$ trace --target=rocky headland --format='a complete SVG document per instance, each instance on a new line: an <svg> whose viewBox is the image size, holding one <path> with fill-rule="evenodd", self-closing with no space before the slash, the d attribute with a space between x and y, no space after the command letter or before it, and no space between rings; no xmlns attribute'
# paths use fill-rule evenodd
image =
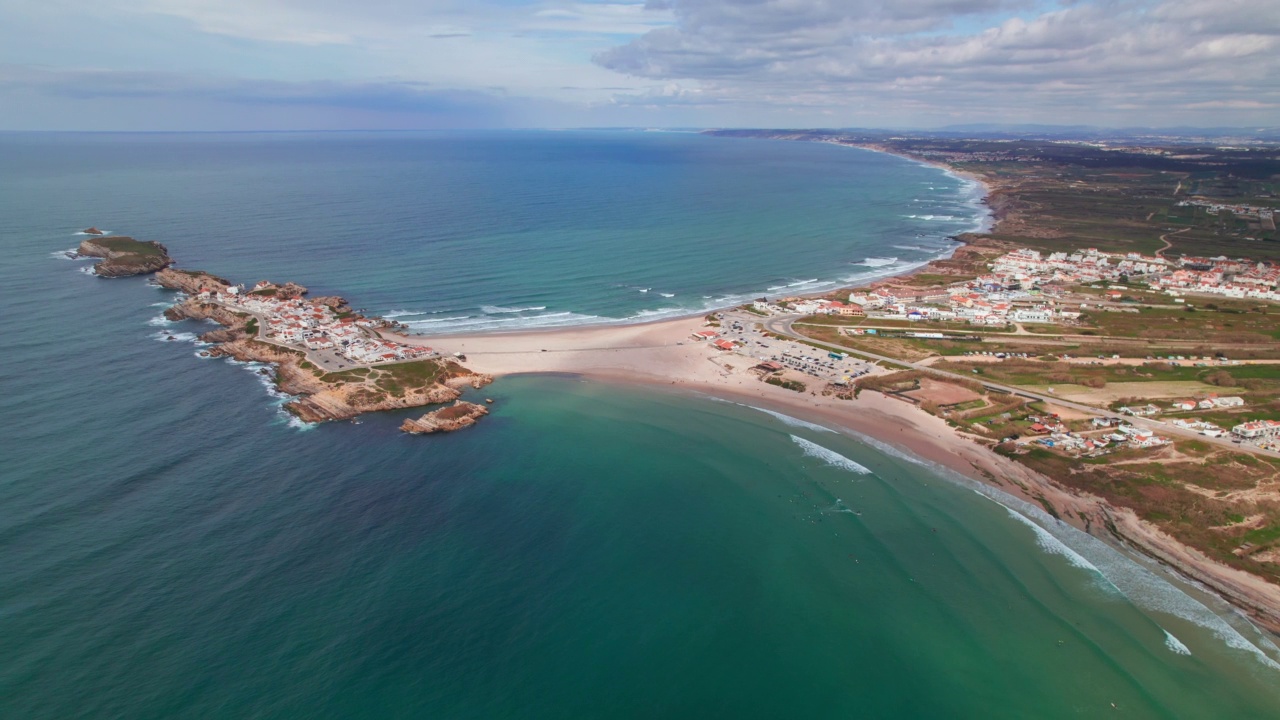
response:
<svg viewBox="0 0 1280 720"><path fill-rule="evenodd" d="M94 265L94 272L97 276L112 278L154 273L170 266L173 262L169 255L165 246L155 241L140 241L130 237L93 237L82 242L77 250L78 255L103 258L103 262Z"/></svg>
<svg viewBox="0 0 1280 720"><path fill-rule="evenodd" d="M268 338L252 313L238 311L210 298L233 287L228 280L200 271L167 268L157 273L156 282L163 287L184 293L184 298L163 312L169 320L212 320L223 327L203 333L199 340L215 345L207 351L211 356L223 356L246 362L258 362L274 365L277 388L295 398L283 407L305 423L349 419L368 412L402 409L457 401L464 387L480 388L492 382L492 376L472 372L451 359L435 358L361 366L329 373L308 360L305 351ZM278 285L265 281L256 284L251 294L282 299L299 299L307 293L306 287L292 283ZM378 323L355 313L342 297L330 296L308 299L309 304L327 307L337 314L355 321L368 321L376 327ZM405 430L409 432L433 432L459 429L474 423L474 417L445 413L431 430Z"/></svg>

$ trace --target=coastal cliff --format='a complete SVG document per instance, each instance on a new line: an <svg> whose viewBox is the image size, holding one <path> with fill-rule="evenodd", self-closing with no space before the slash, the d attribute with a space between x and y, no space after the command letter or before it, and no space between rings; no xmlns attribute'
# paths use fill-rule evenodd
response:
<svg viewBox="0 0 1280 720"><path fill-rule="evenodd" d="M103 258L103 262L94 265L94 273L101 277L112 278L154 273L170 266L172 262L164 245L153 241L141 241L128 237L96 237L82 241L76 252L82 256Z"/></svg>
<svg viewBox="0 0 1280 720"><path fill-rule="evenodd" d="M427 413L418 419L406 419L400 429L406 433L415 434L427 434L439 432L451 432L473 426L480 417L488 414L488 410L484 406L459 400L454 405Z"/></svg>
<svg viewBox="0 0 1280 720"><path fill-rule="evenodd" d="M193 295L205 290L223 290L232 286L231 282L217 276L201 271L181 270L173 268L165 268L157 273L155 279L156 283L165 288Z"/></svg>

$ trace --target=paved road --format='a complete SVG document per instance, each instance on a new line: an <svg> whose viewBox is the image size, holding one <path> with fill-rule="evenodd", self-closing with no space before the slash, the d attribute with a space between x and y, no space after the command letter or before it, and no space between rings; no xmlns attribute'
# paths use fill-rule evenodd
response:
<svg viewBox="0 0 1280 720"><path fill-rule="evenodd" d="M770 317L760 321L766 331L779 335L812 343L879 361L907 367L937 376L973 382L976 377L937 369L930 366L824 342L807 336L793 328L794 322L804 316L796 315ZM1244 450L1273 457L1280 457L1280 453L1274 452L1251 446L1239 445L1226 438L1212 438L1193 431L1141 417L1128 417L1128 421L1135 426L1147 428L1162 434L1194 439L1238 451ZM1055 396L1036 393L1022 388L981 380L984 385L990 388L1099 416L1115 416L1114 412L1106 409L1066 400Z"/></svg>

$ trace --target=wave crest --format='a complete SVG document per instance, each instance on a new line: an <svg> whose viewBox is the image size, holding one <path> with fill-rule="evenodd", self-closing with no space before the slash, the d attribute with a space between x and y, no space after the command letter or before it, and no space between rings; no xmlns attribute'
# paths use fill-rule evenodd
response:
<svg viewBox="0 0 1280 720"><path fill-rule="evenodd" d="M816 458L832 466L858 474L871 474L871 470L848 458L820 445L791 434L790 439L800 447L805 455Z"/></svg>

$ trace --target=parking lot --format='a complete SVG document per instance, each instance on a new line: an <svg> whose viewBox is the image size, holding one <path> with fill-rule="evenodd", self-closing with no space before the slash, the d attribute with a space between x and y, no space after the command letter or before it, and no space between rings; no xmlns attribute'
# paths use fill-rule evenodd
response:
<svg viewBox="0 0 1280 720"><path fill-rule="evenodd" d="M771 361L778 362L788 369L824 382L843 384L872 371L873 366L866 362L850 357L842 357L824 350L790 340L767 336L756 327L760 318L744 313L725 312L722 316L722 326L719 330L723 339L729 340L739 345L738 353L752 358L760 362Z"/></svg>

